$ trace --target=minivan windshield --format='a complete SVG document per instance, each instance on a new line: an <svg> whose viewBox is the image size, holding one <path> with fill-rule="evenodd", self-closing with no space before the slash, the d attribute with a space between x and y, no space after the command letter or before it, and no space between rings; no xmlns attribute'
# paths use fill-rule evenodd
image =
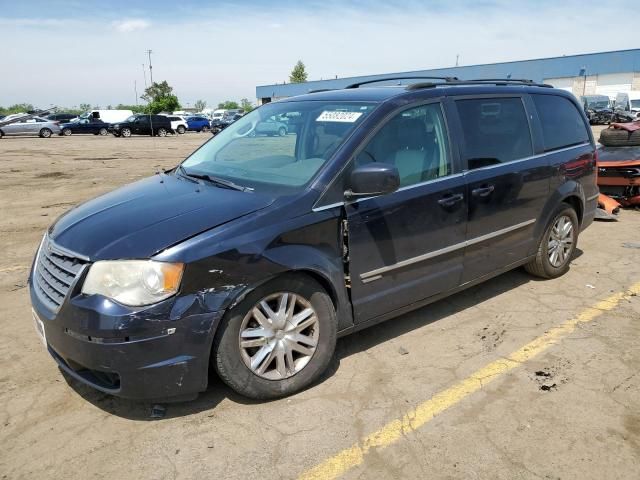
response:
<svg viewBox="0 0 640 480"><path fill-rule="evenodd" d="M375 107L375 103L353 102L298 101L270 103L250 112L233 123L196 151L182 163L181 173L212 177L230 181L256 191L267 191L271 194L282 195L293 193L308 183L349 135Z"/></svg>

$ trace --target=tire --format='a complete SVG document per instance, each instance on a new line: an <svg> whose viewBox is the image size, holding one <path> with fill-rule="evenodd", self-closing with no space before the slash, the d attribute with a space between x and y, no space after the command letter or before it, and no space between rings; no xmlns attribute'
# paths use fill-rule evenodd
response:
<svg viewBox="0 0 640 480"><path fill-rule="evenodd" d="M39 136L42 138L50 138L52 135L52 131L48 128L42 128L39 133Z"/></svg>
<svg viewBox="0 0 640 480"><path fill-rule="evenodd" d="M185 133L186 131L185 127L181 125L179 125L176 130L177 130L177 133L181 135Z"/></svg>
<svg viewBox="0 0 640 480"><path fill-rule="evenodd" d="M0 131L0 139L2 139L4 135L3 131L1 129Z"/></svg>
<svg viewBox="0 0 640 480"><path fill-rule="evenodd" d="M283 137L284 136L285 136L287 132L285 127L280 127L278 131L279 136Z"/></svg>
<svg viewBox="0 0 640 480"><path fill-rule="evenodd" d="M167 133L167 130L164 128L159 128L157 131L157 135L160 137L166 137Z"/></svg>
<svg viewBox="0 0 640 480"><path fill-rule="evenodd" d="M65 136L69 136L72 135L72 130L69 128L65 128L62 130L62 134Z"/></svg>
<svg viewBox="0 0 640 480"><path fill-rule="evenodd" d="M201 132L203 132L207 133L211 130L210 127L206 126L204 126L203 128L202 126Z"/></svg>
<svg viewBox="0 0 640 480"><path fill-rule="evenodd" d="M120 134L121 136L126 138L131 137L131 131L130 129L125 127L120 130Z"/></svg>
<svg viewBox="0 0 640 480"><path fill-rule="evenodd" d="M99 129L98 134L101 136L106 136L108 133L107 129L103 127Z"/></svg>
<svg viewBox="0 0 640 480"><path fill-rule="evenodd" d="M255 289L225 315L214 340L211 361L221 379L235 391L252 399L272 399L290 395L303 389L319 378L329 365L335 351L337 327L336 313L330 297L316 281L304 275L288 274ZM293 300L296 309L292 311L293 317L311 308L312 314L300 321L301 330L296 330L288 319L282 330L272 329L267 330L268 337L254 334L260 325L252 312L264 299L272 309L278 310L279 301L286 292L288 296L286 302L288 312ZM241 347L240 331L244 332L245 343L258 342L258 345ZM295 331L299 332L304 341L298 343L293 337ZM264 307L259 307L267 324L273 326L267 319ZM305 341L310 339L316 342L315 348ZM256 367L251 369L251 360L256 361ZM287 344L290 352L285 353ZM260 357L261 350L266 353ZM302 325L313 322L310 326ZM295 350L302 346L302 351Z"/></svg>
<svg viewBox="0 0 640 480"><path fill-rule="evenodd" d="M523 266L528 273L538 277L547 279L556 278L566 273L569 269L570 263L576 248L579 232L579 223L576 212L571 206L565 203L561 203L556 209L551 220L547 226L541 239L534 259ZM559 244L559 239L563 238L562 231L558 234L557 227L563 225L560 223L563 219L571 223L571 238L562 240ZM555 249L557 255L554 260L553 254Z"/></svg>
<svg viewBox="0 0 640 480"><path fill-rule="evenodd" d="M608 128L603 130L600 134L599 142L605 146L640 146L640 130L630 132L620 129Z"/></svg>

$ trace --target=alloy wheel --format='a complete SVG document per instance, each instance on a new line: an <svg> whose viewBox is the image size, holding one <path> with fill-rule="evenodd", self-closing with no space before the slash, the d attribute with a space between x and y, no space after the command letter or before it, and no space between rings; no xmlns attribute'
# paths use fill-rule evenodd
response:
<svg viewBox="0 0 640 480"><path fill-rule="evenodd" d="M549 261L552 266L557 268L561 267L568 261L574 245L574 230L572 220L567 216L562 214L555 222L551 229L548 241L548 255Z"/></svg>
<svg viewBox="0 0 640 480"><path fill-rule="evenodd" d="M309 362L316 351L319 335L319 321L316 313L310 302L301 296L290 292L279 292L268 296L259 301L245 316L240 327L239 342L242 359L246 366L257 376L270 380L280 380L288 378L301 371Z"/></svg>

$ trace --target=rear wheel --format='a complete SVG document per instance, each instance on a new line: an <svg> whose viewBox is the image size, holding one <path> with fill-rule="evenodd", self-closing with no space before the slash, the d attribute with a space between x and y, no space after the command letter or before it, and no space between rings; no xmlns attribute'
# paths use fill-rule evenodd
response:
<svg viewBox="0 0 640 480"><path fill-rule="evenodd" d="M281 137L286 135L286 131L285 127L280 127L278 131L279 136L281 136Z"/></svg>
<svg viewBox="0 0 640 480"><path fill-rule="evenodd" d="M530 274L543 278L556 278L567 272L577 244L579 229L579 222L575 210L568 204L562 203L556 210L541 239L534 259L524 266Z"/></svg>
<svg viewBox="0 0 640 480"><path fill-rule="evenodd" d="M0 139L3 138L4 134L2 130L0 130Z"/></svg>
<svg viewBox="0 0 640 480"><path fill-rule="evenodd" d="M106 136L108 133L107 129L103 127L99 129L98 134L102 136Z"/></svg>
<svg viewBox="0 0 640 480"><path fill-rule="evenodd" d="M72 130L69 128L64 128L62 131L63 135L68 136L72 135Z"/></svg>
<svg viewBox="0 0 640 480"><path fill-rule="evenodd" d="M204 126L203 128L202 126L201 132L205 132L206 133L210 131L210 127L206 126Z"/></svg>
<svg viewBox="0 0 640 480"><path fill-rule="evenodd" d="M123 137L130 137L131 135L131 130L128 128L123 128L122 130L121 128L120 135Z"/></svg>
<svg viewBox="0 0 640 480"><path fill-rule="evenodd" d="M42 128L39 133L39 136L42 138L47 138L51 137L52 133L52 131L48 128Z"/></svg>
<svg viewBox="0 0 640 480"><path fill-rule="evenodd" d="M301 275L286 275L257 288L228 312L216 335L213 350L212 361L221 379L237 392L254 399L267 399L285 396L299 391L318 379L328 366L335 350L336 338L336 313L330 298L321 286L311 278Z"/></svg>
<svg viewBox="0 0 640 480"><path fill-rule="evenodd" d="M177 133L182 135L183 134L184 134L186 130L184 126L180 125L177 128Z"/></svg>
<svg viewBox="0 0 640 480"><path fill-rule="evenodd" d="M167 130L164 128L159 128L157 131L157 135L161 137L165 137L167 134Z"/></svg>

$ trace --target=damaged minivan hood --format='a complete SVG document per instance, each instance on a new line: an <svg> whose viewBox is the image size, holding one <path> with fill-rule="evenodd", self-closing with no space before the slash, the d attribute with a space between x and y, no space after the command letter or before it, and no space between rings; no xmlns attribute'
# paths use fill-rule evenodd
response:
<svg viewBox="0 0 640 480"><path fill-rule="evenodd" d="M206 183L200 184L179 176L160 174L131 184L79 205L61 216L49 230L49 237L60 246L88 257L92 260L108 259L147 258L164 249L190 237L266 207L273 203L274 198L259 193L238 191L214 186Z"/></svg>

